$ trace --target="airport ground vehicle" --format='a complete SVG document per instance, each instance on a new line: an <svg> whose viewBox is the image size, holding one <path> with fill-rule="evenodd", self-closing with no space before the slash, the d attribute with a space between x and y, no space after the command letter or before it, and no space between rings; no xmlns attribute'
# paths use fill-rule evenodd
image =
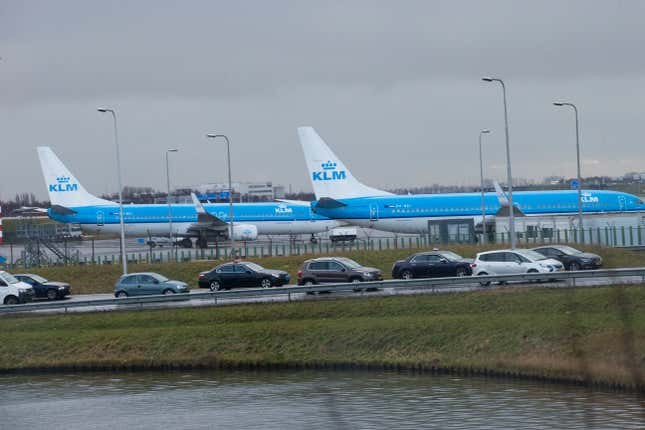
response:
<svg viewBox="0 0 645 430"><path fill-rule="evenodd" d="M70 285L67 283L54 281L50 281L43 277L35 274L16 274L15 277L22 282L23 282L32 286L34 290L34 294L36 298L46 298L50 300L62 299L70 295L71 291Z"/></svg>
<svg viewBox="0 0 645 430"><path fill-rule="evenodd" d="M392 277L396 279L405 279L435 277L468 276L472 275L472 270L471 265L472 259L466 259L457 254L450 251L432 250L434 251L417 253L412 255L406 259L395 262L392 268Z"/></svg>
<svg viewBox="0 0 645 430"><path fill-rule="evenodd" d="M340 227L332 229L329 233L329 238L331 242L353 242L357 237L357 229L354 227Z"/></svg>
<svg viewBox="0 0 645 430"><path fill-rule="evenodd" d="M602 266L602 259L599 255L591 253L587 253L565 245L551 245L535 248L532 250L545 256L559 261L563 263L565 270L597 269Z"/></svg>
<svg viewBox="0 0 645 430"><path fill-rule="evenodd" d="M200 273L198 283L200 288L208 288L212 291L242 287L253 288L269 288L275 286L281 286L289 283L290 277L286 271L267 269L255 263L249 262L232 262L220 265L209 271Z"/></svg>
<svg viewBox="0 0 645 430"><path fill-rule="evenodd" d="M4 271L0 271L0 302L10 305L29 302L33 299L34 291L30 285L20 281L8 272Z"/></svg>
<svg viewBox="0 0 645 430"><path fill-rule="evenodd" d="M305 261L298 272L298 285L310 285L322 283L332 283L377 281L382 280L382 275L381 271L375 268L365 267L351 259L343 257L323 257L307 260Z"/></svg>
<svg viewBox="0 0 645 430"><path fill-rule="evenodd" d="M502 275L532 273L550 273L564 270L563 264L556 260L548 258L534 251L526 249L510 249L504 250L489 251L478 253L475 259L471 265L474 276L493 275ZM482 282L481 285L489 285L491 282Z"/></svg>
<svg viewBox="0 0 645 430"><path fill-rule="evenodd" d="M162 275L152 272L143 272L139 273L134 273L122 276L116 283L114 293L116 297L121 297L145 295L173 294L178 293L188 293L189 289L187 284L181 281L174 280L170 280Z"/></svg>

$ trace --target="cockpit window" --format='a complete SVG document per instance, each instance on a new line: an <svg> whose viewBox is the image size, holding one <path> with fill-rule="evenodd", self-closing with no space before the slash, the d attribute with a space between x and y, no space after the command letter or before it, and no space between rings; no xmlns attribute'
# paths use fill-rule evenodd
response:
<svg viewBox="0 0 645 430"><path fill-rule="evenodd" d="M637 201L636 199L636 204L641 205L645 204L643 200L642 199L638 199Z"/></svg>

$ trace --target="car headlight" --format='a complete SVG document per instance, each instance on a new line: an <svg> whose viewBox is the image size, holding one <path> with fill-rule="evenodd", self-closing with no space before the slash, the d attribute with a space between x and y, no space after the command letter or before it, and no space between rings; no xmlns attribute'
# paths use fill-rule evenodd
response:
<svg viewBox="0 0 645 430"><path fill-rule="evenodd" d="M63 286L59 286L58 288L59 290L63 290L66 288Z"/></svg>
<svg viewBox="0 0 645 430"><path fill-rule="evenodd" d="M280 276L281 275L275 274L271 274L272 277L279 278Z"/></svg>
<svg viewBox="0 0 645 430"><path fill-rule="evenodd" d="M363 276L367 277L371 277L375 275L374 274L370 272L362 272Z"/></svg>

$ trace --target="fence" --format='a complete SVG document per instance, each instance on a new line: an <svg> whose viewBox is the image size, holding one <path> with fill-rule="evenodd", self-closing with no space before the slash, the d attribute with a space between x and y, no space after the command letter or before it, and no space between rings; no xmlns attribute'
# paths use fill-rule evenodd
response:
<svg viewBox="0 0 645 430"><path fill-rule="evenodd" d="M243 258L260 258L272 256L288 256L324 254L352 251L376 251L398 249L428 248L447 245L426 235L400 237L375 237L340 243L325 241L314 243L289 241L277 243L273 242L260 243L256 242L246 242L236 247L237 255ZM617 247L634 247L645 246L645 231L641 225L599 228L552 230L537 230L517 233L517 246L532 247L542 244L561 243L597 245ZM163 263L171 261L182 262L207 259L212 260L227 258L230 254L230 248L221 245L215 248L201 249L184 249L178 248L159 251L151 249L125 253L129 263ZM120 253L106 255L82 256L80 252L73 252L65 258L53 257L43 261L35 261L27 259L13 259L13 251L11 258L7 258L7 266L11 268L27 268L37 266L76 264L84 265L93 264L119 264ZM507 232L488 235L488 243L501 244L510 243L510 236ZM468 241L471 236L455 234L450 236L447 244L474 243Z"/></svg>

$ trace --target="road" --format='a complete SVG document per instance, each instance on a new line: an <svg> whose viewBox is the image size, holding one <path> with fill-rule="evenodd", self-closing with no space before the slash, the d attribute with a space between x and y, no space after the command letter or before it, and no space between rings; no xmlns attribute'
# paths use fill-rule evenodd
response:
<svg viewBox="0 0 645 430"><path fill-rule="evenodd" d="M215 295L203 294L209 290L203 289L194 289L187 295L186 300L181 300L168 302L96 305L64 308L65 304L86 301L97 301L114 298L112 294L98 294L76 295L59 302L60 307L54 308L32 309L31 312L42 313L61 313L107 311L137 309L158 309L258 303L289 302L311 300L324 300L342 298L356 298L394 296L405 296L423 294L450 294L505 288L530 288L538 286L543 286L549 288L570 288L574 286L573 280L559 281L540 283L518 283L498 284L485 287L476 282L471 278L466 278L463 283L440 286L425 285L412 287L380 288L374 291L364 291L356 292L348 291L329 293L308 294L298 291L300 287L290 285L288 294L281 292L273 296L265 290L237 289ZM580 288L613 285L633 285L644 284L643 276L616 276L618 277L584 278L575 280L575 287ZM52 304L52 302L38 300L34 303ZM245 297L238 297L240 292L246 293ZM399 281L386 281L385 286L389 282L399 283ZM227 294L231 295L230 299Z"/></svg>

